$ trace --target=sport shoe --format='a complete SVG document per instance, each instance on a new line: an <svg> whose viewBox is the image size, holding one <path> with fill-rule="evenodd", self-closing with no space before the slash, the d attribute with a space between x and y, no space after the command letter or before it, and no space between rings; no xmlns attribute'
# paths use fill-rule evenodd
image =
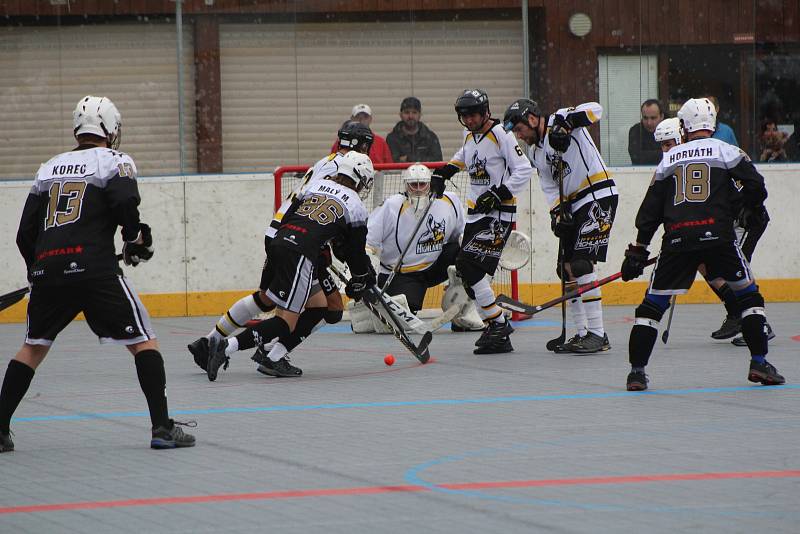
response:
<svg viewBox="0 0 800 534"><path fill-rule="evenodd" d="M225 349L228 344L227 339L218 340L213 338L209 340L209 352L207 370L206 368L208 379L212 382L216 380L219 368L223 366L223 370L227 369L229 364L230 358L225 355Z"/></svg>
<svg viewBox="0 0 800 534"><path fill-rule="evenodd" d="M742 335L737 336L739 337L734 338L731 342L733 345L741 347L746 347L747 345ZM765 323L768 341L776 337L776 335L773 331L771 327L768 323Z"/></svg>
<svg viewBox="0 0 800 534"><path fill-rule="evenodd" d="M606 335L602 337L590 331L585 335L569 346L569 351L574 353L585 354L606 351L610 349L610 344Z"/></svg>
<svg viewBox="0 0 800 534"><path fill-rule="evenodd" d="M11 434L10 430L8 434L0 432L0 453L5 452L9 452L14 451L14 444L11 438Z"/></svg>
<svg viewBox="0 0 800 534"><path fill-rule="evenodd" d="M209 347L208 338L202 337L187 345L189 352L193 355L195 363L203 370L207 371L207 364L209 357Z"/></svg>
<svg viewBox="0 0 800 534"><path fill-rule="evenodd" d="M727 315L720 328L711 334L711 338L719 340L731 338L740 333L741 329L741 321L740 317L736 316Z"/></svg>
<svg viewBox="0 0 800 534"><path fill-rule="evenodd" d="M570 349L574 344L578 343L581 338L580 334L576 333L574 336L565 342L559 345L556 345L553 352L558 353L567 353L574 352Z"/></svg>
<svg viewBox="0 0 800 534"><path fill-rule="evenodd" d="M649 381L646 374L642 371L631 371L627 378L627 391L642 391L648 389L648 383Z"/></svg>
<svg viewBox="0 0 800 534"><path fill-rule="evenodd" d="M511 325L510 321L507 320L501 323L497 321L489 321L489 324L484 328L483 332L479 338L475 343L475 346L480 347L500 342L514 332L514 329Z"/></svg>
<svg viewBox="0 0 800 534"><path fill-rule="evenodd" d="M507 335L503 340L493 340L491 343L480 346L473 351L473 354L479 355L482 354L496 354L512 352L514 349Z"/></svg>
<svg viewBox="0 0 800 534"><path fill-rule="evenodd" d="M195 436L184 432L178 425L194 428L198 424L194 421L185 422L180 422L169 419L170 428L164 427L163 426L152 429L151 449L167 449L187 447L191 447L195 445Z"/></svg>
<svg viewBox="0 0 800 534"><path fill-rule="evenodd" d="M302 375L302 369L291 364L289 356L285 356L276 362L274 362L263 353L263 358L257 359L258 351L253 355L252 359L260 364L257 370L263 374L276 377L298 377Z"/></svg>
<svg viewBox="0 0 800 534"><path fill-rule="evenodd" d="M759 363L751 359L748 377L749 381L766 385L780 385L785 383L785 378L779 374L774 366L768 362L760 363Z"/></svg>

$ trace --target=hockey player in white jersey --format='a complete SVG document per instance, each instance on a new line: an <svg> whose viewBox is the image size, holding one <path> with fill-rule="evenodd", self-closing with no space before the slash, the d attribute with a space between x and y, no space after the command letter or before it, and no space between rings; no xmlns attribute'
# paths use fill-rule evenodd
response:
<svg viewBox="0 0 800 534"><path fill-rule="evenodd" d="M320 288L324 291L327 302L325 308L309 308L304 311L290 339L289 346L271 346L266 350L259 345L252 359L259 364L258 370L264 374L275 376L299 376L302 371L288 363L284 357L306 337L324 320L329 324L335 324L341 320L344 308L342 299L335 281L327 269L330 264L330 250L327 245L320 250L320 264L316 271L317 277L314 282L314 291ZM278 209L265 232L264 247L266 251L277 232L284 216L296 196L317 181L330 176L336 176L342 160L350 151L366 154L371 146L373 135L370 129L354 120L345 124L338 132L339 146L337 151L319 160L304 176L300 183ZM232 335L261 313L273 310L274 306L264 291L256 291L233 304L219 319L212 331L187 346L198 366L205 370L208 357L209 340L221 340ZM285 371L273 371L276 365ZM267 351L272 356L267 358Z"/></svg>
<svg viewBox="0 0 800 534"><path fill-rule="evenodd" d="M464 142L447 165L434 171L431 183L431 190L437 198L443 195L447 180L460 170L466 170L471 177L467 200L468 211L462 245L455 263L469 297L476 301L479 313L487 325L477 343L475 354L489 354L513 351L509 336L513 329L496 303L490 281L496 270L501 253L516 217L516 196L527 187L532 174L532 168L513 136L503 129L499 121L491 118L488 95L480 89L468 89L456 100L455 109L460 123L466 128Z"/></svg>
<svg viewBox="0 0 800 534"><path fill-rule="evenodd" d="M415 314L422 308L427 289L438 285L448 280L448 267L454 264L459 248L459 241L464 229L464 219L462 203L455 193L448 191L439 199L431 199L430 194L431 171L426 165L415 164L405 170L402 176L405 192L390 196L369 215L367 242L368 251L377 257L378 285L384 287L386 294L401 300L400 305L408 307ZM377 323L377 319L362 303L356 303L351 311L351 319L354 333L362 333L385 330ZM460 312L452 321L464 328L484 327L482 321L468 318L462 319ZM388 286L384 285L398 262L402 262L399 270ZM426 217L415 234L411 235L422 217ZM407 254L400 259L405 249Z"/></svg>
<svg viewBox="0 0 800 534"><path fill-rule="evenodd" d="M506 130L512 132L529 146L528 157L538 172L542 189L551 211L551 226L560 243L564 256L558 260L557 273L562 277L561 266L566 270L566 292L597 279L595 268L596 262L605 262L611 227L616 213L618 198L615 184L586 128L602 117L602 107L594 102L559 110L548 116L542 114L537 103L528 99L519 99L506 110L503 123ZM569 312L577 333L565 343L547 346L557 352L590 353L609 350L610 346L603 324L601 298L601 291L598 287L569 302ZM563 162L562 199L554 166L557 161ZM563 219L559 216L561 200L566 215Z"/></svg>

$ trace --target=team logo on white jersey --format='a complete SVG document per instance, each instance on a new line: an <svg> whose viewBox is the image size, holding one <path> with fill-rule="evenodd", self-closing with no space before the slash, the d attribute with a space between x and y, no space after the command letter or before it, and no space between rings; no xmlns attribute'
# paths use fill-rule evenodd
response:
<svg viewBox="0 0 800 534"><path fill-rule="evenodd" d="M571 174L571 167L568 161L562 158L563 174L564 179ZM547 163L555 173L554 162L554 159L550 153L546 153L546 159ZM555 178L555 174L552 176Z"/></svg>
<svg viewBox="0 0 800 534"><path fill-rule="evenodd" d="M443 246L445 237L446 225L445 219L435 220L432 214L429 214L426 221L427 230L419 237L416 246L416 253L421 254L441 250Z"/></svg>
<svg viewBox="0 0 800 534"><path fill-rule="evenodd" d="M486 169L487 158L480 159L477 150L473 155L472 160L469 165L468 170L470 177L470 184L477 186L489 186L491 179Z"/></svg>

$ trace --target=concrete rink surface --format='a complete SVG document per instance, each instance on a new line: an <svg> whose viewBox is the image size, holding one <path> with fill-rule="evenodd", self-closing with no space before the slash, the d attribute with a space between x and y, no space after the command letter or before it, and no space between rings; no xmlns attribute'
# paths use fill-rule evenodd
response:
<svg viewBox="0 0 800 534"><path fill-rule="evenodd" d="M632 324L633 306L605 307L605 320L613 350L595 355L555 355L543 349L546 341L561 332L558 307L517 325L512 354L474 356L472 350L477 334L455 334L444 328L433 337L431 364L421 366L390 336L350 334L348 323L325 327L299 347L291 361L305 370L302 378L271 378L258 374L248 352L238 352L214 384L195 365L185 345L211 329L217 317L154 319L166 364L170 410L176 420L197 420L197 447L159 452L149 449L150 425L131 356L120 346L101 346L83 322L74 322L59 337L12 421L16 451L0 455L0 533L108 532L465 533L520 532L799 532L800 528L800 325L800 304L768 304L769 320L776 333L768 358L788 380L784 387L765 387L747 382L749 351L709 337L725 315L721 305L677 305L668 345L658 342L649 366L650 391L633 394L625 390L628 335ZM0 324L2 371L24 338L24 324ZM391 368L382 363L387 352L398 358Z"/></svg>

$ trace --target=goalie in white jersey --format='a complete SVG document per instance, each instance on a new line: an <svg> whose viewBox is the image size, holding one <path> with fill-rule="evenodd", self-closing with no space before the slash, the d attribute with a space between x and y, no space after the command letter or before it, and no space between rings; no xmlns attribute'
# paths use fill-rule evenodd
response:
<svg viewBox="0 0 800 534"><path fill-rule="evenodd" d="M367 248L378 260L378 285L383 287L396 265L400 262L400 268L385 290L401 306L407 307L415 314L422 308L427 289L438 285L448 280L448 267L454 265L459 249L459 240L464 229L464 216L461 201L454 192L446 192L441 199L430 199L431 170L424 165L415 163L403 172L404 193L393 194L370 214L368 221ZM351 311L351 318L354 332L361 333L383 330L371 312L362 303L356 303ZM467 317L462 322L462 316L467 310L467 306L452 321L463 329L483 328L482 321ZM463 293L463 287L453 288ZM443 310L448 308L443 302Z"/></svg>
<svg viewBox="0 0 800 534"><path fill-rule="evenodd" d="M431 182L431 191L440 198L444 193L445 181L462 169L470 174L470 186L467 199L468 210L462 245L456 260L456 266L469 296L476 301L479 313L487 325L477 343L476 354L505 353L513 350L509 337L513 329L495 302L495 296L490 284L516 216L516 196L527 187L532 174L532 168L513 136L503 129L499 121L491 118L488 95L483 90L467 89L456 101L455 108L459 121L466 129L464 143L447 165L435 170Z"/></svg>
<svg viewBox="0 0 800 534"><path fill-rule="evenodd" d="M551 211L551 228L560 241L557 271L561 278L562 264L567 276L565 292L596 280L595 263L605 261L611 229L616 212L618 200L615 184L586 128L600 120L603 107L593 102L559 110L548 116L543 116L536 102L528 99L518 99L507 109L504 118L504 128L529 145L528 157L538 172L541 187ZM570 315L577 333L563 345L554 340L548 344L548 349L557 352L589 353L609 350L610 346L603 324L600 288L596 288L569 302ZM555 168L559 162L563 172L559 173ZM559 174L562 183L559 189Z"/></svg>

